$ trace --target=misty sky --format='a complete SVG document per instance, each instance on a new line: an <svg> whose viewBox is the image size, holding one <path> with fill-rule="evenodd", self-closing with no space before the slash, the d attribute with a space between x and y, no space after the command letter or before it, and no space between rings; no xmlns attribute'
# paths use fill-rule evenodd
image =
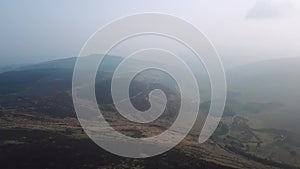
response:
<svg viewBox="0 0 300 169"><path fill-rule="evenodd" d="M8 64L15 64L37 62L75 56L77 56L81 48L90 35L94 33L99 27L112 20L127 15L144 12L157 12L169 14L182 18L193 24L209 37L215 46L219 53L226 67L252 62L259 60L287 57L300 57L300 0L210 0L178 1L171 0L167 1L152 0L147 2L143 1L120 1L115 0L103 1L84 1L75 0L63 1L59 0L39 1L27 0L29 1L4 0L0 0L0 36L1 66Z"/></svg>

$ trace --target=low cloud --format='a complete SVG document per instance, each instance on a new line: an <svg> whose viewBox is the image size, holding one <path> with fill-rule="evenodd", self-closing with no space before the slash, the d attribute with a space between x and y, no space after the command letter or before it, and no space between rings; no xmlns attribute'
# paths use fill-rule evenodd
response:
<svg viewBox="0 0 300 169"><path fill-rule="evenodd" d="M265 19L281 17L287 16L288 14L294 10L293 6L289 0L280 0L282 1L274 0L257 0L254 6L247 12L246 17L248 19Z"/></svg>

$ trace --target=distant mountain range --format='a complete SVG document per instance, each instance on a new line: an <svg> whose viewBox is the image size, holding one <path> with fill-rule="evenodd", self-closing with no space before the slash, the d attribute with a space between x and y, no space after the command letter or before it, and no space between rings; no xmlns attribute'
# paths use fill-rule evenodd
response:
<svg viewBox="0 0 300 169"><path fill-rule="evenodd" d="M300 73L299 69L300 63L300 58L292 58L288 59L283 59L264 61L237 67L226 71L227 80L228 86L229 96L238 96L246 101L276 102L280 102L288 104L298 103L297 97L300 97ZM0 75L0 93L4 93L15 92L7 88L13 88L13 86L26 86L33 83L37 80L44 77L65 74L71 75L77 58L73 58L61 59L37 64L19 67L9 71L3 72ZM113 72L117 65L121 62L122 58L115 56L109 56L111 57L106 57L99 71Z"/></svg>
<svg viewBox="0 0 300 169"><path fill-rule="evenodd" d="M238 67L226 71L228 87L228 98L227 105L225 109L225 114L241 114L239 113L254 114L270 111L279 113L282 111L293 115L292 118L300 120L299 112L300 108L299 104L300 88L300 73L299 69L300 63L300 58L292 58L288 59L282 59L258 62ZM48 99L53 99L51 104L66 102L72 106L72 102L70 96L71 88L72 72L77 58L67 58L21 67L10 71L4 72L0 74L0 94L5 95L5 99L1 96L0 106L12 106L17 107L24 104L20 97L34 102L47 112L47 106L41 105ZM110 88L111 77L118 64L122 61L122 57L110 56L104 59L98 74L105 77L102 81L97 75L97 92L101 93L99 98L105 103L111 103ZM64 111L66 109L69 115L72 114L73 107L62 106ZM199 90L209 93L208 85L202 85ZM200 83L209 83L202 79ZM169 79L165 76L161 76L162 79ZM165 80L165 86L170 84ZM44 99L38 99L42 96ZM139 64L137 60L135 64ZM54 112L62 112L61 110ZM59 109L60 106L55 106Z"/></svg>
<svg viewBox="0 0 300 169"><path fill-rule="evenodd" d="M240 92L242 98L250 101L271 102L269 101L281 102L290 105L298 105L299 101L300 91L300 58L290 58L288 59L281 59L265 61L250 64L238 67L227 71L227 79L229 90Z"/></svg>

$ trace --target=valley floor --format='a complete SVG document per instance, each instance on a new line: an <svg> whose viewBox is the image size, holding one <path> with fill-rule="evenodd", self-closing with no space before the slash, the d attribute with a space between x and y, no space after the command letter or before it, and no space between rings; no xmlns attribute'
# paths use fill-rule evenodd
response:
<svg viewBox="0 0 300 169"><path fill-rule="evenodd" d="M188 136L178 145L173 149L165 153L158 156L144 159L133 159L118 157L100 148L87 137L81 128L76 118L58 118L18 113L12 111L6 112L1 111L0 118L0 154L1 168L67 168L143 168L147 169L160 168L206 168L210 169L229 168L252 168L297 168L290 165L270 160L263 157L255 156L255 151L250 147L239 145L242 138L238 132L246 133L248 129L245 126L242 131L234 130L233 126L230 126L230 130L225 132L219 131L207 142L201 145L197 144L197 134L192 134ZM136 128L136 127L116 118L112 112L106 118L114 123L111 125L123 133L144 136L152 135L161 132L164 128L160 124ZM242 144L247 145L251 143L242 142ZM251 132L246 135L251 135Z"/></svg>

